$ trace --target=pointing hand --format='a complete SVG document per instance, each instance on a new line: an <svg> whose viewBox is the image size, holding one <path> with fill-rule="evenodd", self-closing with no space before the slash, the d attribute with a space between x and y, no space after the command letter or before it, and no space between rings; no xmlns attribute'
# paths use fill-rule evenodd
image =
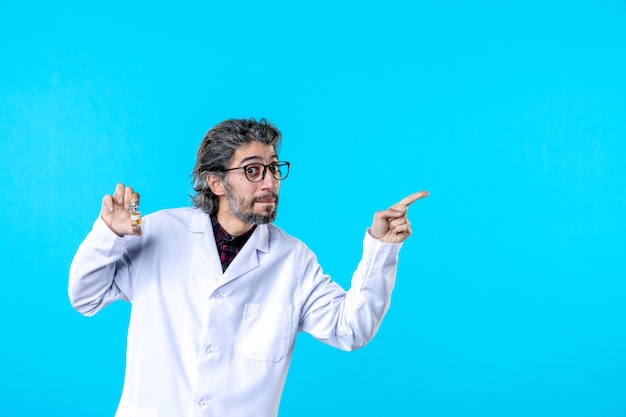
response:
<svg viewBox="0 0 626 417"><path fill-rule="evenodd" d="M393 243L400 243L407 239L411 233L410 223L407 217L408 207L412 203L429 195L429 191L420 191L406 197L386 210L379 211L375 213L370 232L371 236L384 242Z"/></svg>

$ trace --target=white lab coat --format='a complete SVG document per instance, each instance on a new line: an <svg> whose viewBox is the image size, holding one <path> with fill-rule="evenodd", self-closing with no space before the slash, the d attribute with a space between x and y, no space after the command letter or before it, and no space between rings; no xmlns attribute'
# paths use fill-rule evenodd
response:
<svg viewBox="0 0 626 417"><path fill-rule="evenodd" d="M388 307L395 278L398 252L401 245L380 242L365 233L363 258L353 276L351 289L347 292L324 274L314 255L304 244L273 225L259 225L225 273L222 272L209 215L196 208L182 208L157 212L144 217L142 237L117 237L99 218L78 250L70 268L69 293L71 303L81 314L92 315L114 300L126 300L132 303L128 333L125 381L116 417L275 417L292 354L296 333L301 330L328 344L344 350L350 350L363 346L374 336Z"/></svg>

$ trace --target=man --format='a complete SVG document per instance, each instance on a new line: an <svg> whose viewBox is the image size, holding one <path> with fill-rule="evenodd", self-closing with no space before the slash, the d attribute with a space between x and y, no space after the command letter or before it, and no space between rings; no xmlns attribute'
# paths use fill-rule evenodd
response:
<svg viewBox="0 0 626 417"><path fill-rule="evenodd" d="M276 216L280 183L289 174L289 163L278 160L281 133L265 120L227 120L209 130L199 148L193 175L194 186L193 207L159 211L145 217L141 226L131 227L129 205L140 197L132 188L118 184L113 195L104 196L100 216L76 253L70 269L69 294L72 305L81 313L90 316L117 299L133 303L128 333L125 381L116 417L185 417L189 416L248 417L276 417L297 331L305 331L323 342L347 351L363 346L374 336L389 305L401 243L412 233L406 215L409 204L428 195L427 191L413 194L388 209L376 213L371 227L365 234L363 257L353 276L351 288L347 292L325 275L312 252L302 243L272 224Z"/></svg>

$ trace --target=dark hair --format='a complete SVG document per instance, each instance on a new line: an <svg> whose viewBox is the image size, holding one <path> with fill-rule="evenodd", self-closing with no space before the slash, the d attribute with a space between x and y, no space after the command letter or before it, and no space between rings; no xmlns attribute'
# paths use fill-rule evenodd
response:
<svg viewBox="0 0 626 417"><path fill-rule="evenodd" d="M253 118L247 119L229 119L218 124L208 131L198 149L196 164L191 174L193 189L198 194L190 196L194 205L210 215L217 212L219 201L217 196L211 191L207 181L207 175L212 174L224 178L224 172L237 149L244 145L256 141L272 146L277 151L280 145L282 135L279 130L265 119L257 121Z"/></svg>

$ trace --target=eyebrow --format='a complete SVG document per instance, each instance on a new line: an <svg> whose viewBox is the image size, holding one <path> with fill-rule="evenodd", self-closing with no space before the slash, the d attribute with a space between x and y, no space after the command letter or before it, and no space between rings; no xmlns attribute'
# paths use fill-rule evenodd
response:
<svg viewBox="0 0 626 417"><path fill-rule="evenodd" d="M241 165L247 162L254 161L261 161L262 159L260 156L256 155L251 155L253 156L249 156L240 161L239 165ZM278 156L275 154L270 157L271 161L272 160L278 161Z"/></svg>

